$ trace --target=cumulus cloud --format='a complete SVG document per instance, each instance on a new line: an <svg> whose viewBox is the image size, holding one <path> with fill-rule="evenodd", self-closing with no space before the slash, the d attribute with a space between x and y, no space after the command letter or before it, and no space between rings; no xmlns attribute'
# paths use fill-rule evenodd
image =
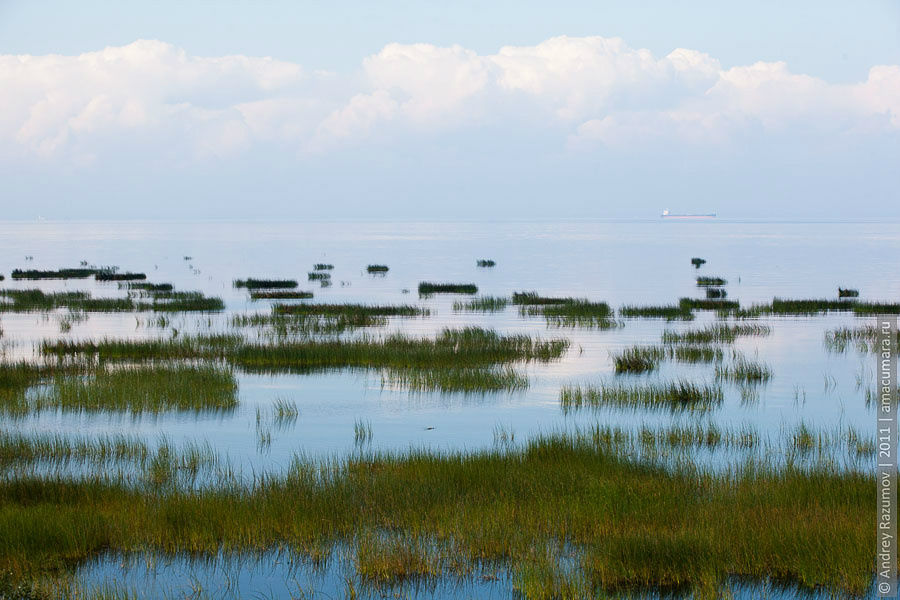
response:
<svg viewBox="0 0 900 600"><path fill-rule="evenodd" d="M458 46L440 47L428 44L391 44L362 61L361 76L323 76L290 62L242 56L196 57L163 42L145 40L75 56L0 56L0 158L38 157L87 163L109 152L166 150L182 162L234 156L269 143L290 147L301 161L308 152L326 153L379 136L389 140L399 132L432 137L453 130L499 123L518 128L552 128L558 132L558 146L584 151L596 146L638 146L663 139L687 144L723 145L750 132L844 135L865 135L900 131L900 65L873 66L866 80L855 84L835 84L790 70L786 64L765 62L723 69L716 59L696 50L677 49L660 58L616 38L559 36L532 46L508 46L486 56Z"/></svg>

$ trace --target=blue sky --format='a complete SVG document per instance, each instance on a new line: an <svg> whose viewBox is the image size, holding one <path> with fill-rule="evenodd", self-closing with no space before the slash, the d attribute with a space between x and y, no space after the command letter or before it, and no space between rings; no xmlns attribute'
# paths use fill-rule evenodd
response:
<svg viewBox="0 0 900 600"><path fill-rule="evenodd" d="M900 147L900 6L892 2L455 2L55 2L0 2L0 174L6 183L2 202L6 218L396 218L654 217L662 210L709 211L732 217L900 217L896 189Z"/></svg>

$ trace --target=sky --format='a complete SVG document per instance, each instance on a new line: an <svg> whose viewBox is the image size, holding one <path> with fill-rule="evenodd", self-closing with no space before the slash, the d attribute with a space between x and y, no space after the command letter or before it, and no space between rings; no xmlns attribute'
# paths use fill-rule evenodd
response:
<svg viewBox="0 0 900 600"><path fill-rule="evenodd" d="M674 212L715 212L726 218L900 218L900 4L891 1L691 2L462 1L458 2L185 1L0 1L0 206L6 219L432 219L656 218L666 207Z"/></svg>

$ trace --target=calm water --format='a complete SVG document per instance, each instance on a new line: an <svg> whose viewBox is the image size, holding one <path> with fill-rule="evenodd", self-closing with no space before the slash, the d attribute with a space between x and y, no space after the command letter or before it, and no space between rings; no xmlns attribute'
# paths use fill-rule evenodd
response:
<svg viewBox="0 0 900 600"><path fill-rule="evenodd" d="M415 291L419 281L475 282L481 294L507 296L516 290L603 300L615 307L627 304L672 304L684 296L701 297L694 278L700 274L726 277L729 296L745 305L774 298L832 298L838 286L859 288L863 300L900 301L900 225L895 223L644 222L458 223L0 223L0 269L76 267L80 261L147 273L150 280L222 297L228 306L224 315L176 315L165 331L140 323L151 315L95 314L61 334L57 316L3 313L1 320L8 357L31 357L40 339L171 335L172 326L183 332L225 329L232 313L266 311L269 303L248 301L246 291L232 288L233 278L295 278L321 302L418 303L432 310L426 318L392 320L386 329L427 336L445 327L478 326L572 340L571 348L560 362L527 366L531 386L524 392L479 395L414 393L383 388L378 372L353 371L297 376L240 375L240 407L229 415L205 416L173 414L150 418L52 413L0 423L4 428L27 432L136 434L152 442L164 435L173 441L206 441L246 471L280 470L297 451L312 456L340 455L355 451L353 425L358 419L372 423L373 448L403 450L412 447L467 449L492 447L497 426L514 431L517 439L598 422L629 427L707 420L722 426L751 426L771 435L800 423L827 428L848 425L873 433L874 414L865 402L865 391L875 363L872 357L852 351L840 355L825 351L824 331L843 325L863 324L866 320L844 315L767 319L772 335L739 339L735 348L770 365L775 376L759 389L758 402L742 402L738 387L726 385L726 402L706 415L627 410L582 411L563 415L557 399L563 384L596 382L614 377L611 354L634 344L657 344L664 329L700 328L715 317L702 311L692 323L667 323L663 320L626 320L624 327L611 330L549 328L542 318L524 318L515 307L493 314L454 313L451 295L419 300ZM293 426L273 429L271 446L259 446L257 411L266 419L276 398L294 400L301 413ZM86 281L7 282L6 288L87 289L98 296L125 294L115 285ZM712 366L667 365L640 380L713 380ZM330 289L306 282L306 274L317 261L335 264ZM508 597L508 589L487 584L462 596ZM364 268L373 262L391 266L387 276L370 276ZM475 268L479 257L497 260L495 269ZM699 272L689 263L693 255L709 261ZM102 576L117 564L114 560L93 567ZM244 571L246 577L262 577L255 566ZM431 590L440 598L455 594Z"/></svg>

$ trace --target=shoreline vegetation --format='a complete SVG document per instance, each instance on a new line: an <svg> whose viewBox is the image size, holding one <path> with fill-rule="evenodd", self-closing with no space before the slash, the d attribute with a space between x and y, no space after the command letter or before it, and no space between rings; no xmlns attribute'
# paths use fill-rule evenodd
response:
<svg viewBox="0 0 900 600"><path fill-rule="evenodd" d="M869 588L875 555L875 477L867 472L839 472L826 461L779 465L762 458L719 473L680 462L666 467L653 458L668 448L753 448L762 443L753 433L704 427L639 430L635 435L597 426L581 435L552 434L500 449L463 452L368 452L325 464L296 457L284 476L260 475L248 483L209 484L199 488L179 482L178 471L196 472L219 463L201 450L147 449L140 443L118 438L70 445L63 439L27 440L0 435L0 451L6 464L38 460L123 461L142 464L137 480L89 472L73 480L46 479L26 471L0 480L0 558L5 586L28 586L36 598L79 565L103 553L130 553L137 549L165 554L186 553L203 561L228 553L256 552L263 548L285 548L314 561L344 544L356 555L350 575L364 588L445 577L473 577L486 562L508 568L515 588L527 598L581 597L673 586L700 597L716 597L728 578L778 578L806 590L825 589L836 594L862 594ZM803 428L793 431L787 443L796 457L812 452L830 439ZM646 458L631 456L637 443ZM852 432L836 443L852 444Z"/></svg>

